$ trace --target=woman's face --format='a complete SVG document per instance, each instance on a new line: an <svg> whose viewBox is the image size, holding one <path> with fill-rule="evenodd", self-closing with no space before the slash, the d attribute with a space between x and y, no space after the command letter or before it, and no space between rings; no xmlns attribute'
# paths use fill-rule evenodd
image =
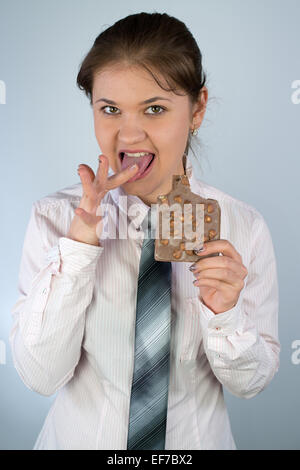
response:
<svg viewBox="0 0 300 470"><path fill-rule="evenodd" d="M189 130L200 125L204 115L207 96L207 89L201 95L201 102L196 103L192 109L188 96L179 96L171 92L166 92L159 86L151 75L143 69L124 65L111 67L103 70L94 77L92 98L95 133L97 141L103 154L108 157L110 166L115 173L121 171L121 159L119 153L124 149L132 152L147 151L156 155L149 171L142 177L131 182L126 182L122 186L126 193L136 195L147 204L156 203L158 195L170 192L172 185L172 174L183 174L182 157L186 147ZM167 87L167 83L159 76L162 81L163 85ZM136 160L127 158L129 162Z"/></svg>

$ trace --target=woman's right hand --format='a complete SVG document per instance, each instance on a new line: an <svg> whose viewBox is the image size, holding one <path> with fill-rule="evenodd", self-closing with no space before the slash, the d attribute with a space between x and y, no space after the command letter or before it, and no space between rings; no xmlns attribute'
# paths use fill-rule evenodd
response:
<svg viewBox="0 0 300 470"><path fill-rule="evenodd" d="M83 193L79 206L75 210L75 215L71 223L67 237L73 240L93 245L100 246L99 241L102 232L103 226L102 220L104 216L96 215L97 209L105 195L108 191L117 187L123 184L137 173L138 165L135 169L129 167L124 170L107 178L108 173L109 163L108 158L102 154L99 158L99 163L96 175L88 165L84 164L79 165L78 172L82 183Z"/></svg>

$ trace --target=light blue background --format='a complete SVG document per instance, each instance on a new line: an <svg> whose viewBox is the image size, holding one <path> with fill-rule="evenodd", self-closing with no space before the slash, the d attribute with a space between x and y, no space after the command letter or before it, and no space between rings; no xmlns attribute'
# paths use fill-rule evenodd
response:
<svg viewBox="0 0 300 470"><path fill-rule="evenodd" d="M200 130L201 148L199 152L204 173L199 176L208 183L257 208L264 217L271 232L277 260L280 291L280 338L282 346L280 370L267 389L251 400L239 399L225 392L236 444L239 449L300 449L299 418L300 365L292 365L292 341L300 339L299 278L299 139L300 105L292 103L292 83L300 78L299 41L300 0L237 0L153 1L149 1L55 0L0 0L0 79L6 84L6 104L0 104L1 206L1 298L0 339L6 348L6 364L0 364L0 449L31 449L54 397L46 398L26 389L13 366L8 337L12 322L10 311L18 296L17 281L24 236L33 201L59 189L78 182L77 167L79 163L86 163L95 169L99 152L94 133L91 109L87 98L76 86L76 78L80 63L99 33L119 19L136 12L166 12L184 21L196 39L203 54L210 99L205 121Z"/></svg>

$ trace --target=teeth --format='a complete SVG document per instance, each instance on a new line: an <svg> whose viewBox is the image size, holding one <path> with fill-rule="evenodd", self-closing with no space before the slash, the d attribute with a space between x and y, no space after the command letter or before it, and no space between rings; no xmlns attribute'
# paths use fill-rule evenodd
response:
<svg viewBox="0 0 300 470"><path fill-rule="evenodd" d="M132 157L140 157L146 155L150 154L148 153L150 152L139 152L137 153L125 153L127 156Z"/></svg>

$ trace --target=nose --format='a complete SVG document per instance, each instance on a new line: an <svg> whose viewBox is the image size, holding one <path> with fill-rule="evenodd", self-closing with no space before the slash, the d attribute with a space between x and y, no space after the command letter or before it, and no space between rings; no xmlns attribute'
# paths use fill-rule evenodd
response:
<svg viewBox="0 0 300 470"><path fill-rule="evenodd" d="M145 131L137 121L133 119L126 119L126 122L124 119L120 125L118 134L119 140L125 144L129 145L138 142L145 140L146 131L145 133Z"/></svg>

